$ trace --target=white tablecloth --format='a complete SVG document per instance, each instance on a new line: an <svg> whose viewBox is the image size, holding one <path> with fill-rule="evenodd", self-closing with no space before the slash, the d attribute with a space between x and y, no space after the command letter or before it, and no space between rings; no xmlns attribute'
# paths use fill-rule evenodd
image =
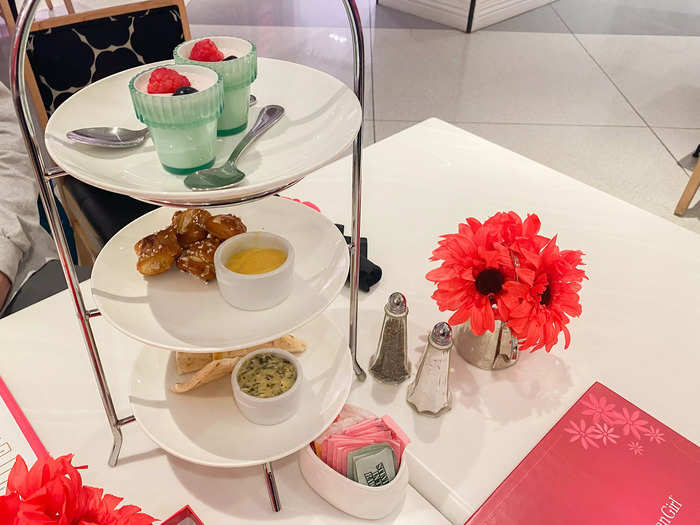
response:
<svg viewBox="0 0 700 525"><path fill-rule="evenodd" d="M369 257L385 271L381 281L369 294L360 294L360 362L364 367L376 348L385 301L393 290L405 293L409 308L409 358L416 364L433 323L449 319L450 312L440 313L430 297L435 287L423 276L437 264L428 260L441 234L456 232L458 223L471 215L483 219L498 211L514 210L521 214L538 213L545 236L557 234L561 248L584 250L589 280L584 282L582 294L583 316L571 322L572 342L570 347L521 355L521 362L509 369L490 373L467 365L457 354L452 357L453 410L436 420L415 414L404 401L407 382L399 388L380 384L373 380L355 385L349 401L391 414L414 439L412 453L454 492L450 499L427 477L412 482L457 524L461 499L463 518L476 509L577 399L595 380L603 383L696 443L700 443L700 420L696 406L700 355L694 329L700 318L700 236L494 144L441 121L432 118L369 148L365 153L362 227L369 244ZM348 159L310 176L288 193L316 203L333 219L349 225L350 176ZM337 322L346 320L338 300Z"/></svg>

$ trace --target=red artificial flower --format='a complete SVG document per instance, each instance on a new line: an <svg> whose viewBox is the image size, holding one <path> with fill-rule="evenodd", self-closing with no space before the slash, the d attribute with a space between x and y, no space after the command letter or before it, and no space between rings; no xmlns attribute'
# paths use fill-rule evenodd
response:
<svg viewBox="0 0 700 525"><path fill-rule="evenodd" d="M581 314L579 294L586 273L578 267L582 264L582 252L568 250L560 251L556 244L556 238L550 239L539 234L540 221L537 215L531 214L523 221L516 212L499 212L482 223L472 217L460 224L458 233L443 236L430 260L443 260L442 265L425 275L438 286L433 296L441 311L450 310L455 312L449 320L453 326L468 321L475 336L494 330L496 319L505 322L519 340L521 348L535 350L545 347L548 352L556 343L561 332L565 334L566 348L570 343L570 334L566 326L571 318Z"/></svg>
<svg viewBox="0 0 700 525"><path fill-rule="evenodd" d="M455 312L448 321L454 326L469 321L473 332L478 335L495 330L495 320L505 320L507 316L507 308L502 301L505 283L515 280L515 268L513 259L507 247L502 244L502 237L498 228L493 225L488 226L473 218L468 218L465 223L459 224L458 233L443 235L438 248L433 251L431 260L443 260L441 266L429 272L425 277L438 285L432 297L437 301L440 311L450 310Z"/></svg>
<svg viewBox="0 0 700 525"><path fill-rule="evenodd" d="M151 525L155 519L140 512L139 507L129 506L116 507L123 499L103 493L102 489L84 486L77 468L72 465L72 454L53 459L49 457L39 458L29 471L24 460L18 456L9 477L6 496L0 496L0 524L5 525Z"/></svg>
<svg viewBox="0 0 700 525"><path fill-rule="evenodd" d="M524 263L534 269L534 279L527 294L517 293L505 293L503 300L510 310L509 327L519 340L521 349L529 348L534 351L544 347L548 353L558 341L559 334L563 332L565 337L565 349L570 345L570 332L566 326L572 317L578 317L582 311L579 294L582 280L586 277L585 272L578 267L582 265L582 252L569 250L560 251L557 245L555 236L544 248L539 256L528 258Z"/></svg>

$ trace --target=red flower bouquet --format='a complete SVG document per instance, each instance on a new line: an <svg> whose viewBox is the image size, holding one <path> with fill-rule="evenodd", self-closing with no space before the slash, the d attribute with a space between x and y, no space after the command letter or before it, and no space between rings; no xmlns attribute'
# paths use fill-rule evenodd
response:
<svg viewBox="0 0 700 525"><path fill-rule="evenodd" d="M438 284L433 296L441 311L455 311L449 321L453 326L469 321L472 332L477 336L495 330L495 321L503 321L518 339L520 348L534 351L544 347L548 353L558 340L560 333L564 332L566 348L570 343L570 333L566 326L571 318L581 315L579 292L586 273L578 267L582 265L582 252L558 249L556 236L550 239L539 234L541 220L533 213L524 220L515 212L500 212L483 223L472 217L459 225L458 233L442 235L438 248L433 251L431 260L443 261L441 265L427 274L425 278Z"/></svg>
<svg viewBox="0 0 700 525"><path fill-rule="evenodd" d="M140 508L128 505L117 508L123 499L104 493L102 489L84 486L78 469L87 467L73 467L71 454L54 459L49 457L38 459L29 471L22 457L18 457L11 471L7 487L7 494L0 497L0 524L5 525L152 525L154 518L140 512Z"/></svg>

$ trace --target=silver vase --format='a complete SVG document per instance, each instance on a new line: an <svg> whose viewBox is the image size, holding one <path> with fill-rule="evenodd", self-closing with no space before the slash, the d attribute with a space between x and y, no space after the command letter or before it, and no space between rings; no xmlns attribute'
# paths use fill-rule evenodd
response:
<svg viewBox="0 0 700 525"><path fill-rule="evenodd" d="M518 362L518 344L517 339L506 325L500 321L496 321L496 326L494 332L486 332L480 336L474 335L468 322L455 326L453 332L453 341L455 350L467 362L482 369L497 370L510 367Z"/></svg>

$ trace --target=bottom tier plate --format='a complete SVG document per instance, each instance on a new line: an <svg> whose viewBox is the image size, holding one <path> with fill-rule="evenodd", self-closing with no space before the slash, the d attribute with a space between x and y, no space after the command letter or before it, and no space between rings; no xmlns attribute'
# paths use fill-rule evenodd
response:
<svg viewBox="0 0 700 525"><path fill-rule="evenodd" d="M324 314L314 321L295 331L294 335L307 342L307 350L299 356L305 374L300 409L292 418L278 425L264 426L253 424L240 413L233 398L230 379L222 378L186 394L173 394L168 387L174 383L182 380L175 369L175 353L145 346L136 361L132 372L130 398L136 420L151 439L165 451L186 461L213 467L243 467L260 464L282 458L297 451L317 437L337 416L348 397L352 380L352 366L346 339Z"/></svg>

